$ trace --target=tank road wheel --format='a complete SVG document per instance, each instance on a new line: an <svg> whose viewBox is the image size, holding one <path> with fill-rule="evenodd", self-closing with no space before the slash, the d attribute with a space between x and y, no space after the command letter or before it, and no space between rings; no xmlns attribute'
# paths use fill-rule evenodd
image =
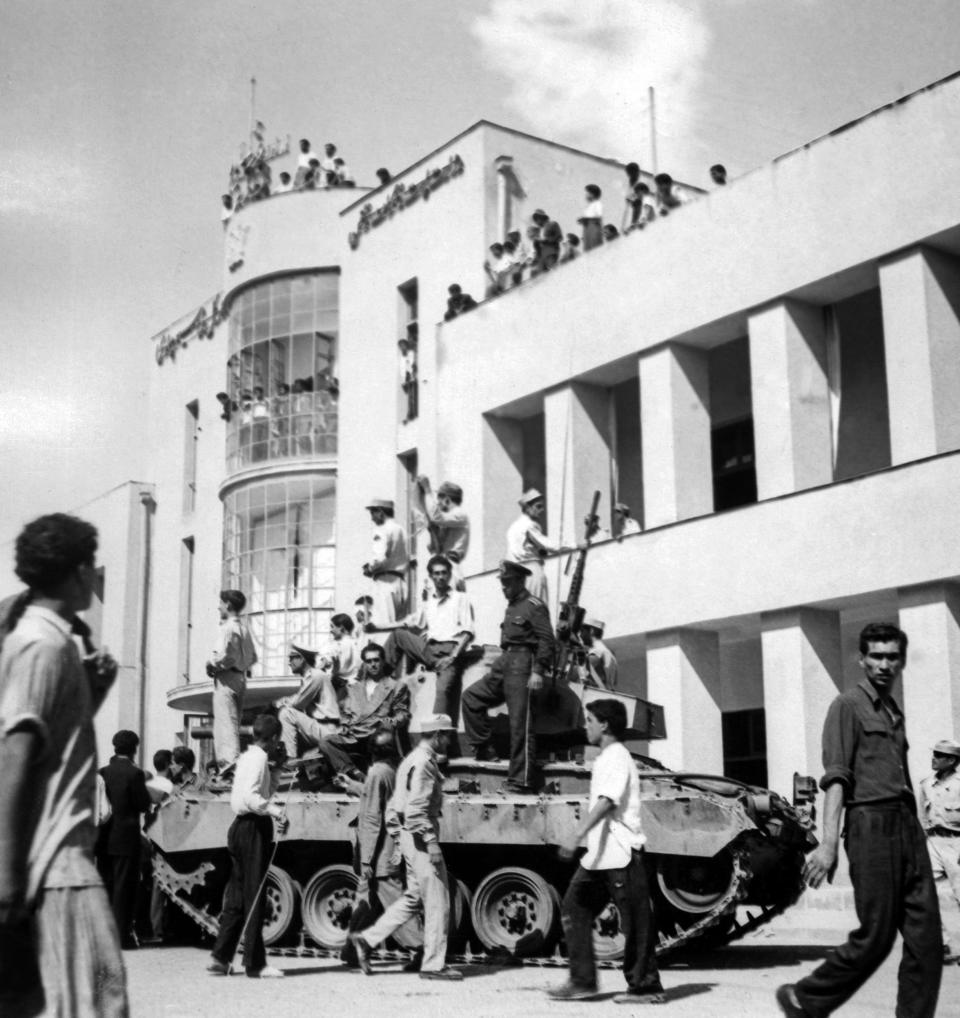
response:
<svg viewBox="0 0 960 1018"><path fill-rule="evenodd" d="M346 941L348 927L353 910L358 879L350 866L339 864L323 868L310 879L303 892L301 906L303 926L307 933L320 947L332 950L340 950Z"/></svg>
<svg viewBox="0 0 960 1018"><path fill-rule="evenodd" d="M450 916L448 934L448 949L454 953L462 952L467 945L471 930L471 914L470 893L467 885L453 874L449 874L450 894Z"/></svg>
<svg viewBox="0 0 960 1018"><path fill-rule="evenodd" d="M555 898L549 885L538 874L526 869L503 868L488 875L477 887L471 907L471 913L474 929L479 940L487 950L505 949L525 954L549 952L556 939L558 923L558 911Z"/></svg>
<svg viewBox="0 0 960 1018"><path fill-rule="evenodd" d="M656 879L659 890L666 902L677 912L687 914L694 922L718 906L736 880L731 856L724 851L711 858L687 856L662 856L657 861Z"/></svg>
<svg viewBox="0 0 960 1018"><path fill-rule="evenodd" d="M272 946L282 941L292 929L296 918L299 895L297 885L286 871L276 866L271 866L268 871L264 890L265 902L263 933L265 946Z"/></svg>

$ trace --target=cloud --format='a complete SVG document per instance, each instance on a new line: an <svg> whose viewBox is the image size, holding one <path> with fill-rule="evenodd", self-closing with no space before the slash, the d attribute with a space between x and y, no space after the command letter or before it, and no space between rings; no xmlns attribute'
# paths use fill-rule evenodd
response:
<svg viewBox="0 0 960 1018"><path fill-rule="evenodd" d="M637 0L492 0L487 13L475 19L470 29L481 45L483 63L511 81L507 105L519 114L535 133L601 154L650 165L648 86L655 86L657 108L687 110L698 103L702 66L710 44L710 31L699 11L669 0L654 3ZM680 139L658 141L659 166L682 168L700 161L696 145Z"/></svg>
<svg viewBox="0 0 960 1018"><path fill-rule="evenodd" d="M27 153L20 151L4 156L0 169L0 216L16 215L72 221L84 221L88 214L87 207L92 195L87 177L77 164L64 163L62 158L45 158L36 153Z"/></svg>

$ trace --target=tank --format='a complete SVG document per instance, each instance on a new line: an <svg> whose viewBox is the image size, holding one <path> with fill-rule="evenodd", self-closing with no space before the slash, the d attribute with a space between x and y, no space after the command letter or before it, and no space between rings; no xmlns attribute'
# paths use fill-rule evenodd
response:
<svg viewBox="0 0 960 1018"><path fill-rule="evenodd" d="M715 775L673 772L634 749L665 734L662 709L630 694L587 688L573 681L547 692L536 719L543 781L537 796L503 793L507 764L452 757L446 764L441 841L451 881L451 952L478 950L530 958L554 953L561 939L560 902L576 863L562 862L556 849L587 811L592 750L578 736L582 707L594 698L612 696L626 704L630 726L626 737L639 769L647 861L661 956L692 946L711 946L726 943L772 918L797 900L803 889L801 873L805 853L816 844L811 813L774 792ZM276 793L285 807L290 826L279 840L267 881L267 916L264 933L268 946L297 942L302 949L337 952L345 943L357 882L351 863L357 799L343 792L314 791L309 756ZM154 848L156 878L173 903L212 934L229 868L225 834L233 818L228 791L207 791L176 795L162 806L148 834ZM617 961L624 949L617 908L610 904L594 923L597 961ZM406 677L412 696L411 740L418 737L420 719L433 704L433 676L421 669ZM394 934L396 946L410 949L421 941L416 919ZM464 675L464 687L479 677L498 648L487 648ZM505 743L507 718L501 709L498 732Z"/></svg>

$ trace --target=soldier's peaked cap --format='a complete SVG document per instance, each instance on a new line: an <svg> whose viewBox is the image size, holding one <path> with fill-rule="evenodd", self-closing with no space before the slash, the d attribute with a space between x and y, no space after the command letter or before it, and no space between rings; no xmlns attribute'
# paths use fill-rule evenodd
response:
<svg viewBox="0 0 960 1018"><path fill-rule="evenodd" d="M500 577L515 576L525 578L531 575L531 570L519 563L508 560L504 560L500 562L499 573Z"/></svg>
<svg viewBox="0 0 960 1018"><path fill-rule="evenodd" d="M290 649L291 653L295 653L302 657L311 667L315 666L317 658L317 652L312 650L307 649L291 643Z"/></svg>
<svg viewBox="0 0 960 1018"><path fill-rule="evenodd" d="M441 731L451 731L455 729L452 719L448 714L434 714L429 716L421 721L421 733L426 735Z"/></svg>
<svg viewBox="0 0 960 1018"><path fill-rule="evenodd" d="M519 501L520 506L524 506L543 498L542 492L535 488L531 488L524 492Z"/></svg>
<svg viewBox="0 0 960 1018"><path fill-rule="evenodd" d="M589 626L602 632L605 628L605 623L597 618L588 616L583 619L582 625Z"/></svg>
<svg viewBox="0 0 960 1018"><path fill-rule="evenodd" d="M933 746L933 752L938 754L949 755L960 758L960 743L952 740L941 740Z"/></svg>

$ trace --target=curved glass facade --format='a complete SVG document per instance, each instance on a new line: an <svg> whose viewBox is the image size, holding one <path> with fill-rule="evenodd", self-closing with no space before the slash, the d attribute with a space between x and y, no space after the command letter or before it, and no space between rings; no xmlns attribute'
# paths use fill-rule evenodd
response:
<svg viewBox="0 0 960 1018"><path fill-rule="evenodd" d="M236 296L229 311L229 349L226 393L229 411L226 452L228 472L260 463L297 458L332 457L336 455L338 386L336 373L339 274L330 272L285 277L255 284Z"/></svg>
<svg viewBox="0 0 960 1018"><path fill-rule="evenodd" d="M286 657L290 642L317 648L320 636L328 631L327 620L333 609L335 554L335 477L331 474L312 475L250 482L224 496L223 588L240 589L247 597L246 614L261 657L253 674L273 676L287 674Z"/></svg>

